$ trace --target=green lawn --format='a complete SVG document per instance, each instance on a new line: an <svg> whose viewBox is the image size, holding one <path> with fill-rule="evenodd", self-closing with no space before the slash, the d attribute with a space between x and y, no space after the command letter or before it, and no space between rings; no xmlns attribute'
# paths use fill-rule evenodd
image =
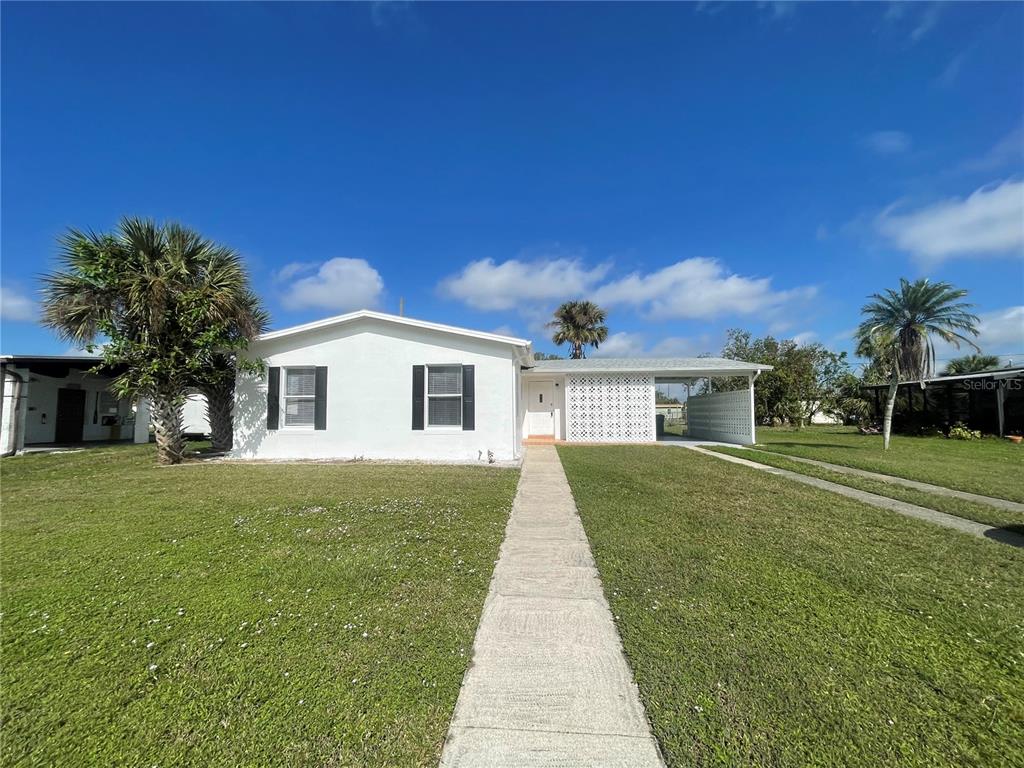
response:
<svg viewBox="0 0 1024 768"><path fill-rule="evenodd" d="M1024 645L1024 551L950 531L679 447L558 447L655 734L671 766L1024 766Z"/></svg>
<svg viewBox="0 0 1024 768"><path fill-rule="evenodd" d="M513 470L482 467L370 465L263 465L195 464L157 469L151 447L125 446L3 460L2 604L3 608L2 720L4 765L182 766L187 765L280 766L436 765L466 665L519 473Z"/></svg>
<svg viewBox="0 0 1024 768"><path fill-rule="evenodd" d="M815 459L995 497L1024 502L1024 484L1019 480L1024 471L1024 447L1003 439L993 438L971 441L950 440L940 437L908 437L894 434L888 453L882 449L882 437L860 435L854 427L816 426L802 429L758 427L757 434L758 447L775 452Z"/></svg>
<svg viewBox="0 0 1024 768"><path fill-rule="evenodd" d="M985 504L918 490L884 481L841 473L791 459L784 455L768 451L720 446L708 446L709 450L750 460L873 493L908 502L996 527L1007 528L1019 527L1024 532L1024 513L1005 510Z"/></svg>

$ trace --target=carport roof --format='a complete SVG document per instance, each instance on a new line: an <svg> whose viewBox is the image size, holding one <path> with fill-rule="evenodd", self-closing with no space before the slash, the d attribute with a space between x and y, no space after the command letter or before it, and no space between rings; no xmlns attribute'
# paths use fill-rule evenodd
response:
<svg viewBox="0 0 1024 768"><path fill-rule="evenodd" d="M756 372L770 370L772 366L716 357L691 357L687 358L602 358L559 360L536 360L529 373L627 373L631 372L671 376L687 376L692 377L745 375Z"/></svg>

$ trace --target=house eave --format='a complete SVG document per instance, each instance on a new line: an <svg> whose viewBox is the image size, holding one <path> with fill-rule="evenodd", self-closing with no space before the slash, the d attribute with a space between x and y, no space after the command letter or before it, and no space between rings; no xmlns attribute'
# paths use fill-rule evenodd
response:
<svg viewBox="0 0 1024 768"><path fill-rule="evenodd" d="M508 345L529 350L531 344L529 340L425 321L369 310L357 311L262 334L255 341L260 342L277 340L328 328L339 326L360 320L369 319L409 327L461 336ZM528 351L523 359L531 359Z"/></svg>

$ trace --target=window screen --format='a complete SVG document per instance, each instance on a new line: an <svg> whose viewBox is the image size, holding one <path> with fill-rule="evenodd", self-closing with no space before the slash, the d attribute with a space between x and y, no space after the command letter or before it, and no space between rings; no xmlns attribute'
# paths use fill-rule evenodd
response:
<svg viewBox="0 0 1024 768"><path fill-rule="evenodd" d="M427 425L439 427L456 427L462 425L462 366L429 366L427 370Z"/></svg>
<svg viewBox="0 0 1024 768"><path fill-rule="evenodd" d="M314 426L315 408L315 368L290 368L285 370L285 394L284 398L285 426L293 426L310 427Z"/></svg>

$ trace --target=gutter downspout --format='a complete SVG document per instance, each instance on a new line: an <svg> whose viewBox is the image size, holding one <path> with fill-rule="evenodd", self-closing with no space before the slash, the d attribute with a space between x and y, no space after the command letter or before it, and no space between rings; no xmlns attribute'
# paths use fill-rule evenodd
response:
<svg viewBox="0 0 1024 768"><path fill-rule="evenodd" d="M751 428L750 432L751 438L751 444L756 444L756 418L754 396L754 383L761 373L761 370L756 370L750 378L749 381L749 396L751 420Z"/></svg>

